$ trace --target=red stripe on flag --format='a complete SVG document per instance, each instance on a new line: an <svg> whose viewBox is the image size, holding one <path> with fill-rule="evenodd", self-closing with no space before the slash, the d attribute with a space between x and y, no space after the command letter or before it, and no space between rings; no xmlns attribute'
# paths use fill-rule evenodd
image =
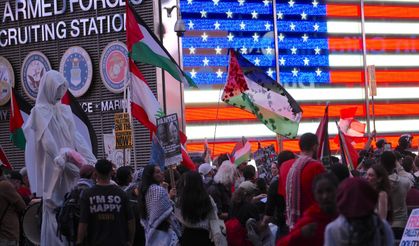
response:
<svg viewBox="0 0 419 246"><path fill-rule="evenodd" d="M394 6L372 5L365 5L365 19L379 19L383 18L388 19L419 19L419 6L400 6L392 5ZM350 17L357 18L361 16L360 10L360 6L355 4L327 4L327 17L346 18Z"/></svg>
<svg viewBox="0 0 419 246"><path fill-rule="evenodd" d="M377 84L392 83L413 83L417 85L419 82L419 69L407 69L405 70L376 70L376 76ZM339 71L330 71L330 79L332 84L358 84L363 83L364 79L364 73L359 70L343 70Z"/></svg>
<svg viewBox="0 0 419 246"><path fill-rule="evenodd" d="M416 53L419 49L419 40L414 38L390 38L377 37L373 38L366 38L366 45L368 52L405 52ZM328 42L330 52L338 51L339 52L346 51L344 52L362 51L362 39L359 37L350 37L352 38L344 37L329 37Z"/></svg>
<svg viewBox="0 0 419 246"><path fill-rule="evenodd" d="M217 105L210 107L192 107L190 106L186 108L185 118L187 123L202 122L212 122L217 121L221 122L226 121L237 121L256 120L255 116L252 114L243 110L229 106L222 106L217 109ZM389 117L391 116L396 117L403 116L411 118L415 116L419 116L419 102L414 102L410 103L390 103L392 104L375 103L374 108L376 117ZM357 104L333 104L329 106L329 116L333 118L339 118L341 109L356 106L357 108L356 117L365 117L364 108L364 104L359 103ZM305 104L301 105L303 112L303 120L306 119L320 118L323 117L325 105L309 105ZM393 109L397 108L397 110Z"/></svg>

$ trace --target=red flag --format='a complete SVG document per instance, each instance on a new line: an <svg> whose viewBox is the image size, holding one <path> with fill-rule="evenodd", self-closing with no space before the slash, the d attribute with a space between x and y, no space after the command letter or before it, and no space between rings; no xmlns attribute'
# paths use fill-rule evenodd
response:
<svg viewBox="0 0 419 246"><path fill-rule="evenodd" d="M1 145L0 146L0 165L4 165L6 169L12 169L12 167L9 161L8 160L6 155Z"/></svg>
<svg viewBox="0 0 419 246"><path fill-rule="evenodd" d="M352 144L353 140L353 138L344 134L343 134L338 125L338 135L341 152L341 154L342 164L347 165L349 169L349 170L353 170L357 168L359 155Z"/></svg>

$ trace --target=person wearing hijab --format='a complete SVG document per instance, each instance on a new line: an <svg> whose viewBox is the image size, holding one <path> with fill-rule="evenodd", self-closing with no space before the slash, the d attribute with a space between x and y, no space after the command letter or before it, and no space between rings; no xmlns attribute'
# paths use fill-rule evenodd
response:
<svg viewBox="0 0 419 246"><path fill-rule="evenodd" d="M337 207L340 214L339 217L327 225L325 233L325 246L338 246L355 245L384 246L389 246L394 245L394 236L390 226L387 222L374 213L378 198L378 193L365 179L357 178L349 178L343 181L339 186L337 192Z"/></svg>
<svg viewBox="0 0 419 246"><path fill-rule="evenodd" d="M41 80L35 106L34 106L28 119L23 126L23 130L26 138L25 159L32 159L31 165L27 166L28 174L32 192L43 199L43 203L41 233L41 245L65 245L65 241L60 240L57 236L57 224L54 209L63 203L65 194L68 192L76 185L79 178L79 169L81 165L72 158L74 151L76 151L84 158L87 163L95 163L96 159L83 139L76 129L72 113L70 107L61 103L61 99L66 92L68 87L66 79L57 71L51 70L44 75Z"/></svg>

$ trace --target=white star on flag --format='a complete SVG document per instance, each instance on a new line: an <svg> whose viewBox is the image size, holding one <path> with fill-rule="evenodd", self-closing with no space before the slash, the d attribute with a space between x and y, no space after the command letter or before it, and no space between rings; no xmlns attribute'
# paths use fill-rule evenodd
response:
<svg viewBox="0 0 419 246"><path fill-rule="evenodd" d="M241 50L241 54L247 54L247 49L244 45L240 50Z"/></svg>
<svg viewBox="0 0 419 246"><path fill-rule="evenodd" d="M291 31L295 31L295 29L296 25L293 23L290 24L290 29Z"/></svg>
<svg viewBox="0 0 419 246"><path fill-rule="evenodd" d="M216 30L220 30L220 24L217 20L215 24L214 22L214 29Z"/></svg>
<svg viewBox="0 0 419 246"><path fill-rule="evenodd" d="M304 66L309 66L309 60L306 56L303 61L304 62Z"/></svg>
<svg viewBox="0 0 419 246"><path fill-rule="evenodd" d="M313 24L314 31L319 31L319 26L316 22L314 26Z"/></svg>
<svg viewBox="0 0 419 246"><path fill-rule="evenodd" d="M269 32L271 25L269 22L266 22L264 26L265 26L265 30L268 30Z"/></svg>
<svg viewBox="0 0 419 246"><path fill-rule="evenodd" d="M192 5L193 0L187 0L187 4L190 5Z"/></svg>
<svg viewBox="0 0 419 246"><path fill-rule="evenodd" d="M317 0L313 0L313 2L312 3L314 8L317 8L318 4Z"/></svg>
<svg viewBox="0 0 419 246"><path fill-rule="evenodd" d="M301 15L301 19L303 20L307 20L307 15L303 10L303 13Z"/></svg>
<svg viewBox="0 0 419 246"><path fill-rule="evenodd" d="M270 47L268 47L264 50L266 50L266 54L272 54L273 49Z"/></svg>
<svg viewBox="0 0 419 246"><path fill-rule="evenodd" d="M314 50L315 51L315 55L320 55L320 53L321 49L317 46Z"/></svg>
<svg viewBox="0 0 419 246"><path fill-rule="evenodd" d="M216 55L219 54L221 54L222 48L221 50L220 46L217 46L215 49Z"/></svg>
<svg viewBox="0 0 419 246"><path fill-rule="evenodd" d="M215 7L217 5L218 7L219 0L212 0L214 4Z"/></svg>
<svg viewBox="0 0 419 246"><path fill-rule="evenodd" d="M292 54L296 54L297 52L297 48L294 47L294 46L290 49L292 53Z"/></svg>
<svg viewBox="0 0 419 246"><path fill-rule="evenodd" d="M201 36L202 38L203 43L204 41L208 41L208 36L205 31Z"/></svg>
<svg viewBox="0 0 419 246"><path fill-rule="evenodd" d="M209 61L206 56L203 61L202 59L203 65L204 66L209 66Z"/></svg>
<svg viewBox="0 0 419 246"><path fill-rule="evenodd" d="M228 37L227 35L228 41L233 41L234 35L231 33L229 33Z"/></svg>
<svg viewBox="0 0 419 246"><path fill-rule="evenodd" d="M317 77L321 76L322 70L321 72L320 68L316 68L318 69L315 71L317 76L319 76Z"/></svg>
<svg viewBox="0 0 419 246"><path fill-rule="evenodd" d="M279 58L280 65L285 65L286 60L285 60L282 56L280 60Z"/></svg>
<svg viewBox="0 0 419 246"><path fill-rule="evenodd" d="M288 2L289 6L290 7L294 7L295 2L292 0L291 0Z"/></svg>
<svg viewBox="0 0 419 246"><path fill-rule="evenodd" d="M259 66L260 65L260 61L261 61L257 56L256 59L254 61L255 66Z"/></svg>
<svg viewBox="0 0 419 246"><path fill-rule="evenodd" d="M280 33L278 37L280 42L282 42L284 40L285 36L284 37L283 33Z"/></svg>
<svg viewBox="0 0 419 246"><path fill-rule="evenodd" d="M257 19L258 18L258 14L254 9L252 13L251 12L252 18L253 19Z"/></svg>
<svg viewBox="0 0 419 246"><path fill-rule="evenodd" d="M308 34L304 34L301 38L303 39L303 42L307 42L307 41L309 37L309 36L306 35Z"/></svg>
<svg viewBox="0 0 419 246"><path fill-rule="evenodd" d="M205 10L201 10L200 12L201 14L201 18L207 18L207 12Z"/></svg>
<svg viewBox="0 0 419 246"><path fill-rule="evenodd" d="M255 34L252 36L254 42L258 42L259 41L259 37L260 37L257 33L253 33Z"/></svg>
<svg viewBox="0 0 419 246"><path fill-rule="evenodd" d="M196 76L197 72L193 69L192 70L190 73L191 74L191 78L196 78Z"/></svg>
<svg viewBox="0 0 419 246"><path fill-rule="evenodd" d="M298 76L298 72L297 68L294 68L292 71L293 77L297 77Z"/></svg>
<svg viewBox="0 0 419 246"><path fill-rule="evenodd" d="M222 78L223 71L219 68L216 73L217 74L217 78Z"/></svg>
<svg viewBox="0 0 419 246"><path fill-rule="evenodd" d="M283 19L283 13L280 11L278 11L277 14L277 18L279 19Z"/></svg>
<svg viewBox="0 0 419 246"><path fill-rule="evenodd" d="M240 30L245 30L246 24L242 21L240 24Z"/></svg>
<svg viewBox="0 0 419 246"><path fill-rule="evenodd" d="M195 49L192 45L189 49L190 53L191 54L195 54Z"/></svg>
<svg viewBox="0 0 419 246"><path fill-rule="evenodd" d="M244 6L244 4L245 0L238 0L239 6Z"/></svg>
<svg viewBox="0 0 419 246"><path fill-rule="evenodd" d="M188 24L189 30L190 30L194 29L194 23L190 20Z"/></svg>
<svg viewBox="0 0 419 246"><path fill-rule="evenodd" d="M267 72L267 74L271 77L272 77L274 72L270 67Z"/></svg>
<svg viewBox="0 0 419 246"><path fill-rule="evenodd" d="M263 1L264 5L265 6L269 6L270 1L269 0L265 0Z"/></svg>
<svg viewBox="0 0 419 246"><path fill-rule="evenodd" d="M233 11L232 13L230 9L226 12L227 18L233 18Z"/></svg>

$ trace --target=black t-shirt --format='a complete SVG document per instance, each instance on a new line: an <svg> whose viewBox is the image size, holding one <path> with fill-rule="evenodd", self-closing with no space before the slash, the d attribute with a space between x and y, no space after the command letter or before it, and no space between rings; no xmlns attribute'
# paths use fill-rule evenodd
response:
<svg viewBox="0 0 419 246"><path fill-rule="evenodd" d="M128 221L133 219L132 211L129 205L127 195L118 187L114 185L110 185L104 186L96 185L93 187L84 191L83 191L80 202L80 223L84 223L88 224L87 235L87 240L90 245L127 245L128 239Z"/></svg>

